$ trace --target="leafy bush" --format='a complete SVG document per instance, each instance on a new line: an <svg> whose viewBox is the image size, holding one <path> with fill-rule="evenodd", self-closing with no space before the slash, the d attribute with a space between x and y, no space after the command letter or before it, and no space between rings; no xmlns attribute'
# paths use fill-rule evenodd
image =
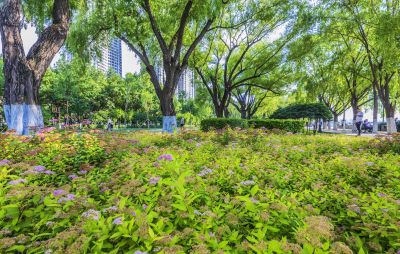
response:
<svg viewBox="0 0 400 254"><path fill-rule="evenodd" d="M328 120L332 119L332 114L328 108L324 104L320 103L309 103L307 104L298 104L290 105L284 108L281 108L275 111L270 117L272 119L321 119Z"/></svg>
<svg viewBox="0 0 400 254"><path fill-rule="evenodd" d="M383 154L392 152L393 153L400 154L400 133L393 133L395 134L388 135L376 136L378 137L370 142L372 148L373 148L377 149L379 153Z"/></svg>
<svg viewBox="0 0 400 254"><path fill-rule="evenodd" d="M296 133L302 132L304 131L305 121L301 120L271 119L256 119L254 120L249 120L249 125L254 127L255 128L261 128L263 127L270 130L275 129L285 130L286 131Z"/></svg>
<svg viewBox="0 0 400 254"><path fill-rule="evenodd" d="M394 254L399 250L400 228L399 164L400 156L371 147L370 138L335 135L312 136L267 134L259 129L227 130L215 132L186 132L176 135L164 135L160 133L138 132L104 133L96 131L89 133L43 133L34 137L19 137L9 134L0 134L0 227L0 253L237 253L385 253Z"/></svg>
<svg viewBox="0 0 400 254"><path fill-rule="evenodd" d="M205 119L201 121L200 128L203 131L209 131L213 129L218 129L216 130L227 128L227 127L234 128L247 128L248 126L247 120L245 119L224 118L213 118L211 119Z"/></svg>

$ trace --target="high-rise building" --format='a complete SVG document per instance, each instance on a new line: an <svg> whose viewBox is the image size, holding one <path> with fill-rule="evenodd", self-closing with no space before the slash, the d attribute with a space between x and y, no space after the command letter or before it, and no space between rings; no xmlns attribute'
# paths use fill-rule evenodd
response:
<svg viewBox="0 0 400 254"><path fill-rule="evenodd" d="M121 76L122 76L122 51L121 40L116 38L112 39L108 47L102 47L101 51L101 56L99 57L94 57L93 62L93 63L97 68L105 73L106 73L111 69L116 73Z"/></svg>
<svg viewBox="0 0 400 254"><path fill-rule="evenodd" d="M182 94L184 95L185 99L194 99L195 97L195 84L194 73L191 69L186 69L181 75L181 76L178 83L176 91L176 95L178 96ZM165 81L165 73L162 67L157 66L155 69L159 80L162 83L166 82Z"/></svg>
<svg viewBox="0 0 400 254"><path fill-rule="evenodd" d="M195 86L194 73L192 70L188 69L186 69L182 74L178 83L178 85L176 93L179 95L179 94L183 94L184 95L186 99L194 99L195 97Z"/></svg>
<svg viewBox="0 0 400 254"><path fill-rule="evenodd" d="M122 77L122 45L120 39L115 38L111 40L110 45L101 47L101 55L93 57L91 63L98 69L105 73L106 73L111 69L117 74ZM62 53L67 61L72 61L73 55L69 51L64 48Z"/></svg>

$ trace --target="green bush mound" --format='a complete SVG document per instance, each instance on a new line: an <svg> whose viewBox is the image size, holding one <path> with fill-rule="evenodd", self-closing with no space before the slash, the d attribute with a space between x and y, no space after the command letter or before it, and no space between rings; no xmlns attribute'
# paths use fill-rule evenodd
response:
<svg viewBox="0 0 400 254"><path fill-rule="evenodd" d="M200 129L203 131L209 131L213 129L223 129L228 127L233 128L248 128L248 123L246 119L226 118L213 118L209 119L206 119L201 121Z"/></svg>
<svg viewBox="0 0 400 254"><path fill-rule="evenodd" d="M253 119L255 120L250 120L248 121L249 125L255 128L263 128L263 127L267 129L277 129L284 130L290 132L296 133L303 132L304 130L305 125L305 121L301 120L283 119Z"/></svg>
<svg viewBox="0 0 400 254"><path fill-rule="evenodd" d="M273 113L269 118L276 119L321 119L328 120L332 119L332 114L327 106L321 103L307 103L303 104L296 104L290 105L284 108L280 108Z"/></svg>

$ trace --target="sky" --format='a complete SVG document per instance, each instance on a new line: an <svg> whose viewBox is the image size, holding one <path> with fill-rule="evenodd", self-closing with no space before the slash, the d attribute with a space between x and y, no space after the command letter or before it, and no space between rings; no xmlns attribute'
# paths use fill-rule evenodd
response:
<svg viewBox="0 0 400 254"><path fill-rule="evenodd" d="M140 70L140 66L138 60L138 59L134 53L129 50L126 44L122 42L122 72L124 77L127 73L136 73ZM27 29L22 29L21 34L23 41L25 53L27 54L27 53L33 44L34 44L38 37L36 33L35 34L35 30L32 26L28 26ZM58 53L53 60L51 65L53 66L60 58L60 53ZM0 51L1 49L1 43L0 45Z"/></svg>

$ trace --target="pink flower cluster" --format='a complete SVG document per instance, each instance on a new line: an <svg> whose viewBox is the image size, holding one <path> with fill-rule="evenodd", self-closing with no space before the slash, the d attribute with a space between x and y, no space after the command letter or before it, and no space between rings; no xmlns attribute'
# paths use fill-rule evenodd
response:
<svg viewBox="0 0 400 254"><path fill-rule="evenodd" d="M113 221L113 224L116 225L121 225L123 222L122 217L117 217L119 218L115 218Z"/></svg>
<svg viewBox="0 0 400 254"><path fill-rule="evenodd" d="M71 175L69 175L68 178L72 180L76 179L77 177L78 179L78 176L73 174Z"/></svg>
<svg viewBox="0 0 400 254"><path fill-rule="evenodd" d="M38 133L41 134L45 133L49 133L57 129L54 127L47 127L49 128L44 128L39 131Z"/></svg>
<svg viewBox="0 0 400 254"><path fill-rule="evenodd" d="M0 161L0 166L7 165L10 161L6 159Z"/></svg>
<svg viewBox="0 0 400 254"><path fill-rule="evenodd" d="M39 165L40 166L34 166L34 170L33 171L29 171L29 173L35 173L33 172L40 173L41 173L49 175L53 175L56 173L50 170L45 170L47 169L43 166Z"/></svg>
<svg viewBox="0 0 400 254"><path fill-rule="evenodd" d="M149 180L149 184L152 185L157 185L157 184L161 178L162 177L157 177L159 176L155 177L151 177Z"/></svg>
<svg viewBox="0 0 400 254"><path fill-rule="evenodd" d="M17 185L21 183L27 183L27 180L20 178L22 179L18 179L14 180L8 182L9 185Z"/></svg>
<svg viewBox="0 0 400 254"><path fill-rule="evenodd" d="M68 194L64 197L61 197L58 201L58 203L61 203L74 200L75 199L75 195L73 194Z"/></svg>
<svg viewBox="0 0 400 254"><path fill-rule="evenodd" d="M170 154L164 154L160 156L159 155L158 160L163 160L172 161L173 159L172 155Z"/></svg>

